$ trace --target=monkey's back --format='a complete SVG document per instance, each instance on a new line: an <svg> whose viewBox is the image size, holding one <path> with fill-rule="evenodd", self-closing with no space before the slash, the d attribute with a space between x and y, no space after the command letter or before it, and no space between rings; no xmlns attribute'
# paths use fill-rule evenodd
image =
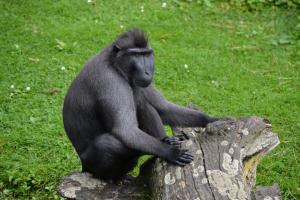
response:
<svg viewBox="0 0 300 200"><path fill-rule="evenodd" d="M85 75L81 74L84 72L81 72L74 80L69 88L64 100L63 113L63 121L65 130L73 145L78 153L83 151L90 142L98 135L104 132L100 117L97 113L96 98L91 95L90 89L87 83L85 83Z"/></svg>

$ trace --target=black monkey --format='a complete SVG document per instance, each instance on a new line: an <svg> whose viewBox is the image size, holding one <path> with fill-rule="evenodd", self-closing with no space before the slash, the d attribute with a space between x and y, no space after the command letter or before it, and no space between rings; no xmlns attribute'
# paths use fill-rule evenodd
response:
<svg viewBox="0 0 300 200"><path fill-rule="evenodd" d="M178 147L179 141L173 137L166 139L166 134L162 125L179 126L202 127L218 119L209 116L196 110L178 106L164 99L151 83L154 71L154 61L153 50L149 48L147 39L144 33L137 28L122 35L115 41L87 63L72 83L65 98L63 112L64 126L67 134L81 159L83 171L87 171L100 178L117 180L121 178L129 172L136 164L138 157L144 154L151 154L162 158L168 161L182 166L193 161L193 156L185 150Z"/></svg>

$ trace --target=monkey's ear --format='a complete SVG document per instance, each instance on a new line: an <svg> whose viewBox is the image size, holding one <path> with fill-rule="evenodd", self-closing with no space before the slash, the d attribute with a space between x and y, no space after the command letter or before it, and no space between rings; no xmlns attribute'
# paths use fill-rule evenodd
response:
<svg viewBox="0 0 300 200"><path fill-rule="evenodd" d="M113 51L117 53L118 52L120 51L120 46L119 48L118 44L114 44L113 47Z"/></svg>

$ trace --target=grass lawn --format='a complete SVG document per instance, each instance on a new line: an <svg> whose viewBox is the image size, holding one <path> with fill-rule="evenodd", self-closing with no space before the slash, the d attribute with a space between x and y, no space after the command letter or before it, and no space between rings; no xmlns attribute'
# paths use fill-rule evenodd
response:
<svg viewBox="0 0 300 200"><path fill-rule="evenodd" d="M0 82L0 199L58 199L55 188L60 178L72 171L80 169L80 163L64 131L61 114L64 95L71 82L86 61L98 52L122 32L133 27L140 27L149 33L150 41L156 57L155 84L169 100L184 105L191 103L197 105L210 114L217 116L229 115L236 117L254 115L269 118L272 122L274 132L278 133L281 143L273 152L262 161L258 168L258 185L271 185L276 182L280 185L285 200L300 199L300 120L300 43L289 39L297 23L300 13L292 10L268 9L258 12L244 12L231 8L226 4L217 4L213 7L204 7L194 3L184 3L180 6L168 0L167 6L162 8L162 1L95 1L91 4L86 1L59 0L51 1L26 0L10 1L1 0L0 5L1 28L0 39Z"/></svg>

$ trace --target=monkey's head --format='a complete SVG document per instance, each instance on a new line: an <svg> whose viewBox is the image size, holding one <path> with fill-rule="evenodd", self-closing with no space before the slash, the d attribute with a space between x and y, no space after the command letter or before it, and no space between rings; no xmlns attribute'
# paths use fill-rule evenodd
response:
<svg viewBox="0 0 300 200"><path fill-rule="evenodd" d="M113 49L112 49L114 57L114 65L118 71L130 84L141 87L146 87L150 85L152 81L154 72L154 60L153 51L148 45L147 39L144 33L141 30L135 29L122 35L113 43Z"/></svg>

